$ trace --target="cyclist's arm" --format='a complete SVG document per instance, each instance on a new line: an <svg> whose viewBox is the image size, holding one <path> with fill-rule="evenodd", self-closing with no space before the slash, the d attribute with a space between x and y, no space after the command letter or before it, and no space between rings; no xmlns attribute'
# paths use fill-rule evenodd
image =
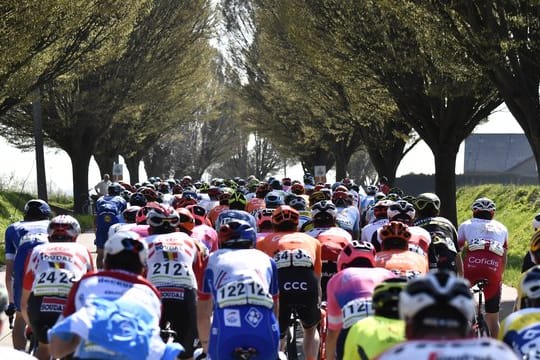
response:
<svg viewBox="0 0 540 360"><path fill-rule="evenodd" d="M326 359L329 360L335 360L335 355L337 346L337 342L340 332L340 330L333 330L329 328L327 329L326 342L325 344L326 348Z"/></svg>
<svg viewBox="0 0 540 360"><path fill-rule="evenodd" d="M79 336L74 334L70 337L63 338L56 334L53 334L49 340L49 347L50 353L53 358L63 358L75 352L80 343L81 339Z"/></svg>
<svg viewBox="0 0 540 360"><path fill-rule="evenodd" d="M199 296L199 300L197 306L197 319L199 339L200 339L204 352L208 354L208 343L210 332L210 319L212 312L212 301L211 297L207 299L201 299Z"/></svg>
<svg viewBox="0 0 540 360"><path fill-rule="evenodd" d="M464 271L462 257L459 255L461 254L459 251L458 253L455 260L456 262L457 274L459 277L463 277L464 275Z"/></svg>
<svg viewBox="0 0 540 360"><path fill-rule="evenodd" d="M6 259L5 278L5 283L8 295L9 301L9 303L14 303L13 288L13 276L14 260L12 259L10 260Z"/></svg>

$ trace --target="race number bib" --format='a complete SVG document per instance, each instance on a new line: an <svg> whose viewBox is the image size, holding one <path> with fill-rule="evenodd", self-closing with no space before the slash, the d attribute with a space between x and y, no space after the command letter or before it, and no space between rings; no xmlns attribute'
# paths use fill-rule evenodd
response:
<svg viewBox="0 0 540 360"><path fill-rule="evenodd" d="M67 270L63 269L49 269L49 270L41 272L37 275L34 281L33 288L32 290L35 296L54 295L63 296L67 296L74 282L78 280L74 274Z"/></svg>
<svg viewBox="0 0 540 360"><path fill-rule="evenodd" d="M264 288L261 284L252 280L248 280L244 281L234 281L226 284L218 289L216 302L218 307L222 308L230 306L246 305L246 304L263 306L269 308L273 308L273 300L271 296Z"/></svg>
<svg viewBox="0 0 540 360"><path fill-rule="evenodd" d="M295 249L293 250L286 250L278 252L274 255L274 259L276 263L278 269L288 267L306 267L310 268L314 266L314 262L312 258L309 253L302 249Z"/></svg>
<svg viewBox="0 0 540 360"><path fill-rule="evenodd" d="M149 268L149 274L148 279L156 286L172 286L172 285L185 288L196 288L196 284L192 270L190 265L179 262L166 261L155 263Z"/></svg>
<svg viewBox="0 0 540 360"><path fill-rule="evenodd" d="M425 256L427 255L420 245L416 244L413 244L409 243L409 251L410 251L414 252L423 256Z"/></svg>
<svg viewBox="0 0 540 360"><path fill-rule="evenodd" d="M423 274L419 271L415 270L407 270L391 269L392 272L398 277L405 277L409 280L413 279Z"/></svg>
<svg viewBox="0 0 540 360"><path fill-rule="evenodd" d="M500 242L485 239L481 239L475 238L468 242L467 250L474 251L487 249L497 255L501 257L504 253L504 248L503 244L499 243Z"/></svg>
<svg viewBox="0 0 540 360"><path fill-rule="evenodd" d="M368 298L361 298L359 299L355 299L350 301L343 306L342 311L343 323L342 327L345 329L349 328L357 322L357 321L374 314L372 306L372 300Z"/></svg>

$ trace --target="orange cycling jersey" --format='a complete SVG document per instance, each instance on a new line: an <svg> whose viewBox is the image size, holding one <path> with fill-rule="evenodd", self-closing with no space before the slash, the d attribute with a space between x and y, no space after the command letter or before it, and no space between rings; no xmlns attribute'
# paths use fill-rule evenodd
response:
<svg viewBox="0 0 540 360"><path fill-rule="evenodd" d="M428 262L425 256L417 253L406 250L389 250L385 251L377 252L375 259L377 267L382 267L395 273L396 275L401 276L414 277L418 275L425 274L428 272Z"/></svg>
<svg viewBox="0 0 540 360"><path fill-rule="evenodd" d="M210 221L213 227L215 228L215 224L220 213L229 209L229 206L227 205L217 205L209 211L207 217Z"/></svg>
<svg viewBox="0 0 540 360"><path fill-rule="evenodd" d="M318 240L304 233L296 232L278 232L267 235L262 241L257 242L257 248L275 259L278 269L287 266L312 266L316 275L320 276L322 272L321 249L321 245Z"/></svg>
<svg viewBox="0 0 540 360"><path fill-rule="evenodd" d="M253 214L255 210L256 211L260 209L262 209L266 207L264 199L258 198L253 198L247 203L246 208L246 210L247 212Z"/></svg>

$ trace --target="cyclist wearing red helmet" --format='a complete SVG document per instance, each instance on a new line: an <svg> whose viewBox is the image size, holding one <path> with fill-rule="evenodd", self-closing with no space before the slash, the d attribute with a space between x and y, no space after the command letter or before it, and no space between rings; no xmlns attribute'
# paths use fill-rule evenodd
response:
<svg viewBox="0 0 540 360"><path fill-rule="evenodd" d="M190 205L185 208L191 212L195 220L195 226L192 230L191 236L197 239L205 245L209 252L215 252L218 248L218 240L217 231L211 226L209 221L206 216L206 210L202 206L196 205Z"/></svg>
<svg viewBox="0 0 540 360"><path fill-rule="evenodd" d="M389 222L387 215L387 210L389 206L392 202L391 200L378 200L371 208L373 213L374 219L362 228L361 233L361 241L372 242L373 234L377 232L381 227Z"/></svg>
<svg viewBox="0 0 540 360"><path fill-rule="evenodd" d="M479 198L472 204L473 218L462 223L458 228L458 243L461 250L466 249L463 259L464 276L474 285L477 280L488 279L488 284L484 287L486 319L490 332L495 337L499 330L499 313L501 296L502 278L506 263L508 240L508 230L503 224L493 219L496 209L495 203L487 198Z"/></svg>
<svg viewBox="0 0 540 360"><path fill-rule="evenodd" d="M376 285L386 279L396 277L391 271L375 267L375 251L371 243L354 241L342 249L338 257L337 273L330 279L327 285L327 301L328 329L326 341L326 355L328 360L341 359L343 355L343 348L346 336L351 326L359 320L372 314L371 297Z"/></svg>
<svg viewBox="0 0 540 360"><path fill-rule="evenodd" d="M320 282L322 265L321 258L321 246L318 240L304 233L297 232L299 217L298 211L287 205L281 205L273 211L272 221L275 232L257 243L257 248L275 259L278 269L278 275L280 287L279 324L282 339L284 339L292 310L297 312L304 328L304 339L303 346L306 360L316 360L320 341L317 326L320 320L320 305L321 287Z"/></svg>

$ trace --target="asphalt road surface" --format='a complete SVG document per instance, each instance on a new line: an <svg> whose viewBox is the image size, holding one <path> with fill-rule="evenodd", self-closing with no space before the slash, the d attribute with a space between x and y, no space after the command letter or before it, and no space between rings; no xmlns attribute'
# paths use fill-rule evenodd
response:
<svg viewBox="0 0 540 360"><path fill-rule="evenodd" d="M501 310L501 319L502 319L512 312L515 300L517 296L517 289L504 285L502 291ZM95 262L95 247L93 243L94 239L94 233L82 233L78 239L78 242L83 244L87 246L93 256ZM0 334L0 345L7 346L12 346L11 337L11 333L8 326L4 326L3 330ZM4 283L5 276L5 272L3 267L0 272L0 283ZM5 314L1 316L5 318Z"/></svg>

